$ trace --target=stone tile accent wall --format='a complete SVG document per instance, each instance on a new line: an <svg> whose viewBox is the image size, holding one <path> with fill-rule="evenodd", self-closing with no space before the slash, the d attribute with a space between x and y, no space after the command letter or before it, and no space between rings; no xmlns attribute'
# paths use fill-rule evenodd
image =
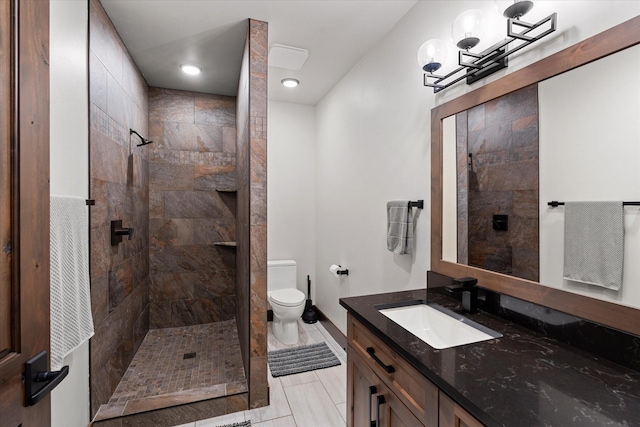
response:
<svg viewBox="0 0 640 427"><path fill-rule="evenodd" d="M460 231L468 226L468 264L486 269L535 281L539 280L539 225L538 215L539 174L538 111L537 86L533 85L473 108L462 114L456 115L458 135L466 133L466 146L458 140L458 206ZM492 220L494 214L508 214L509 227L508 231L493 230ZM468 210L468 223L464 225L464 218L459 215ZM472 154L471 166L465 166L469 153ZM463 202L464 192L468 192L467 207Z"/></svg>
<svg viewBox="0 0 640 427"><path fill-rule="evenodd" d="M241 70L237 102L237 166L238 188L237 233L238 248L237 319L241 347L245 369L249 374L249 407L254 408L268 405L267 360L267 289L266 285L267 267L266 225L267 215L266 193L267 103L267 40L268 26L265 22L250 20Z"/></svg>
<svg viewBox="0 0 640 427"><path fill-rule="evenodd" d="M142 341L149 328L149 218L149 174L148 147L136 147L137 141L130 140L129 129L133 129L146 136L148 132L148 87L99 2L90 0L90 92L90 197L96 201L90 209L90 268L92 309L96 333L90 342L91 414L95 414L100 405L108 401ZM110 245L110 224L111 220L123 220L123 227L133 227L133 238L114 246Z"/></svg>
<svg viewBox="0 0 640 427"><path fill-rule="evenodd" d="M157 88L149 88L149 114L150 138L156 142L152 147L150 163L150 322L152 328L180 327L233 319L236 313L236 259L235 246L215 246L221 242L235 242L236 180L235 164L236 160L236 99L231 97Z"/></svg>

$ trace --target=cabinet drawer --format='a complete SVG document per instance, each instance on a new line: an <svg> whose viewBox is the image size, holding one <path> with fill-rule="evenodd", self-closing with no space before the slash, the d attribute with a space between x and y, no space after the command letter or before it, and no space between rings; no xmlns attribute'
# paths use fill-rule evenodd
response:
<svg viewBox="0 0 640 427"><path fill-rule="evenodd" d="M385 384L403 403L411 412L427 426L438 426L438 389L418 371L369 331L349 314L348 319L348 340L350 345Z"/></svg>

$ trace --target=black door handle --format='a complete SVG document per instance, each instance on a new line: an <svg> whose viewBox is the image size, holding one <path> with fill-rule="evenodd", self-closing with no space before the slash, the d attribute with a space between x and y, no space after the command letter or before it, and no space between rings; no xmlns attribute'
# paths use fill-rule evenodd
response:
<svg viewBox="0 0 640 427"><path fill-rule="evenodd" d="M69 366L65 366L59 371L47 371L47 352L43 351L25 363L24 384L25 382L25 406L30 406L34 405L41 400L55 388L69 373Z"/></svg>

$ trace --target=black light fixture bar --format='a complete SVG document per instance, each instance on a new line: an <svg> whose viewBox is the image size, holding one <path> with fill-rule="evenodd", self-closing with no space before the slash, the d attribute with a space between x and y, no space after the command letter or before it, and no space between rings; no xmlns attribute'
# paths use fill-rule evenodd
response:
<svg viewBox="0 0 640 427"><path fill-rule="evenodd" d="M506 67L508 56L541 39L556 30L557 24L557 14L554 13L534 24L529 23L513 18L507 19L507 38L478 54L467 51L459 51L459 68L443 76L430 73L424 73L424 86L433 87L435 94L464 79L470 84L495 72ZM549 22L551 27L537 36L528 36L527 34ZM442 83L465 69L465 73L448 82ZM526 28L522 32L518 33L514 31L514 25ZM509 49L509 45L516 41L524 42ZM475 58L470 62L464 60L464 56ZM435 79L432 83L427 79Z"/></svg>

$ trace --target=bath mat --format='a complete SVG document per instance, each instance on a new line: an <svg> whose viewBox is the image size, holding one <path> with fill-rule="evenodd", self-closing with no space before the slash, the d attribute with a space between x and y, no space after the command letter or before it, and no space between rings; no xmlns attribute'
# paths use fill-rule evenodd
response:
<svg viewBox="0 0 640 427"><path fill-rule="evenodd" d="M221 425L217 427L251 427L251 422L250 420L248 421L240 422L236 423Z"/></svg>
<svg viewBox="0 0 640 427"><path fill-rule="evenodd" d="M325 342L321 343L297 347L288 349L278 350L268 352L268 363L273 377L283 376L336 366L341 364L339 360L329 348Z"/></svg>

